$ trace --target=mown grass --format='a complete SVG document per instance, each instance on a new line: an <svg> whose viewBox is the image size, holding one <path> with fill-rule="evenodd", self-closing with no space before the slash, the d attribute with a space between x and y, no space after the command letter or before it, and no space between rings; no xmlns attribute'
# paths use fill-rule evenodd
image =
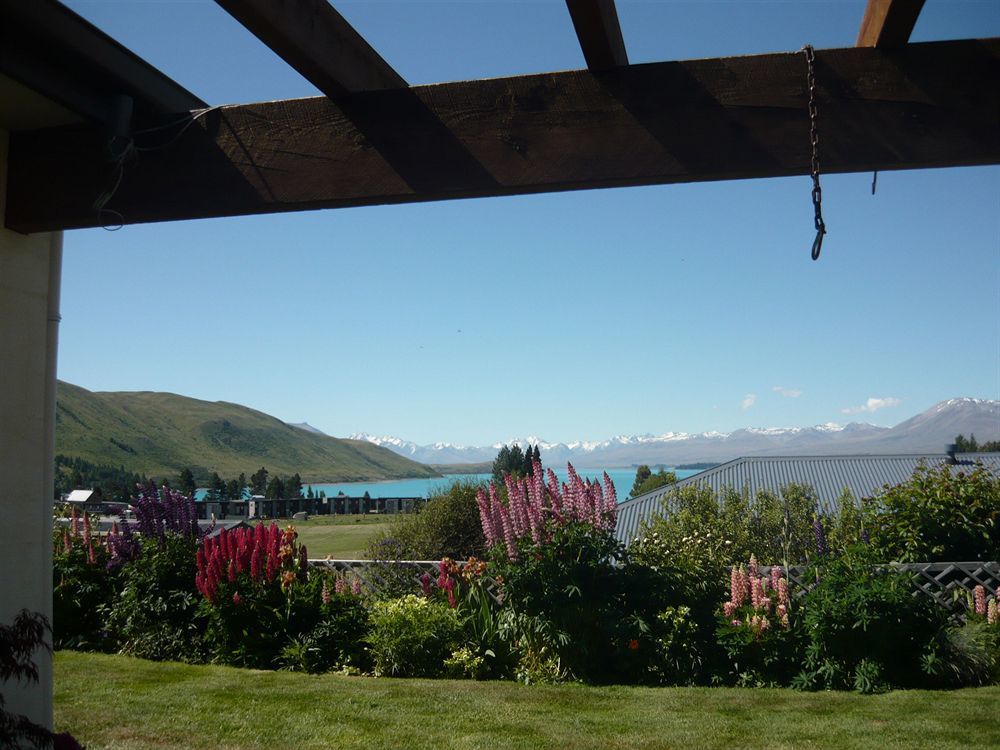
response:
<svg viewBox="0 0 1000 750"><path fill-rule="evenodd" d="M387 528L393 523L384 516L375 516L380 519L377 523L362 516L355 524L327 523L323 521L330 516L304 522L298 521L293 523L299 535L298 541L306 545L310 558L322 558L329 555L335 559L361 559L369 541L382 530Z"/></svg>
<svg viewBox="0 0 1000 750"><path fill-rule="evenodd" d="M151 662L109 655L58 652L55 661L55 722L58 731L70 731L90 749L203 748L235 750L246 748L458 748L591 748L631 750L649 748L955 748L1000 746L1000 687L941 692L900 691L878 696L757 689L593 687L574 685L526 687L515 683L354 678L335 675L316 676Z"/></svg>

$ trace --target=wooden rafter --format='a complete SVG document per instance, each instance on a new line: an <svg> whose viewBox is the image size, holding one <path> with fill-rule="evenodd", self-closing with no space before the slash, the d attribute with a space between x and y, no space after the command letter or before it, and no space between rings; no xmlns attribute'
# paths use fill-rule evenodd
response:
<svg viewBox="0 0 1000 750"><path fill-rule="evenodd" d="M905 45L908 41L925 0L868 0L856 43L858 47L890 48Z"/></svg>
<svg viewBox="0 0 1000 750"><path fill-rule="evenodd" d="M614 0L565 0L570 14L589 70L601 70L628 65L628 59Z"/></svg>
<svg viewBox="0 0 1000 750"><path fill-rule="evenodd" d="M810 166L805 63L801 53L788 53L627 66L599 73L576 71L359 93L336 101L322 97L226 107L206 114L166 148L146 151L126 172L109 206L130 223L593 188L808 174ZM1000 39L910 44L889 53L867 47L816 51L817 97L825 173L1000 163ZM6 226L24 232L100 225L91 204L113 178L99 129L80 126L11 134Z"/></svg>
<svg viewBox="0 0 1000 750"><path fill-rule="evenodd" d="M326 0L215 0L218 4L327 96L337 97L362 91L405 88L408 84Z"/></svg>

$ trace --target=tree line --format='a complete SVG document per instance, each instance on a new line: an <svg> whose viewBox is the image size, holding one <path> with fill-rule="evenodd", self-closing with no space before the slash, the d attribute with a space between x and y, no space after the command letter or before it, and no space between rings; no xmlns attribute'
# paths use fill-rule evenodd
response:
<svg viewBox="0 0 1000 750"><path fill-rule="evenodd" d="M56 499L76 489L98 489L105 500L127 502L133 497L137 485L147 485L151 479L144 474L129 471L122 467L95 464L84 459L59 454L55 456L54 495ZM226 480L216 472L211 473L207 486L206 501L226 501L247 499L252 495L260 495L268 499L288 499L325 497L325 492L314 493L312 486L304 487L299 472L289 476L272 475L264 466L248 477L243 472L237 477ZM189 468L185 468L174 478L164 478L157 483L166 486L172 486L184 494L193 496L198 487L194 472Z"/></svg>
<svg viewBox="0 0 1000 750"><path fill-rule="evenodd" d="M955 449L956 453L995 452L1000 452L1000 440L994 440L979 444L976 439L974 434L970 433L970 437L966 438L962 433L955 437Z"/></svg>

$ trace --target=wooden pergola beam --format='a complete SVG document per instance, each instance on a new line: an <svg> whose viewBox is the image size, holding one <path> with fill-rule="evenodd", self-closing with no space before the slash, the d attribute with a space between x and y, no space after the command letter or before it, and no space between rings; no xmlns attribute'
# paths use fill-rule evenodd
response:
<svg viewBox="0 0 1000 750"><path fill-rule="evenodd" d="M855 46L862 47L892 48L901 46L907 43L924 4L924 0L868 0Z"/></svg>
<svg viewBox="0 0 1000 750"><path fill-rule="evenodd" d="M614 0L566 0L567 7L571 16L578 39L589 70L601 70L628 65L628 59Z"/></svg>
<svg viewBox="0 0 1000 750"><path fill-rule="evenodd" d="M405 88L408 84L326 0L215 0L219 5L328 97L339 97L356 92L400 88Z"/></svg>
<svg viewBox="0 0 1000 750"><path fill-rule="evenodd" d="M809 174L810 154L805 60L800 52L627 66L603 72L576 71L360 93L334 101L324 97L233 106L209 112L174 139L171 130L139 141L140 157L126 168L119 188L107 206L132 223L569 190ZM854 48L817 51L815 63L823 172L845 172L990 164L1000 163L1000 39L911 44L894 51ZM93 209L94 199L116 180L99 128L73 126L11 134L6 226L21 232L95 226L105 222Z"/></svg>

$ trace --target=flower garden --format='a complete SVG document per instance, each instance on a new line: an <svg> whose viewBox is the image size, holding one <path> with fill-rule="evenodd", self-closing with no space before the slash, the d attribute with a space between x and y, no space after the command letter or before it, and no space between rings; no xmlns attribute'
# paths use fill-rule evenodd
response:
<svg viewBox="0 0 1000 750"><path fill-rule="evenodd" d="M805 689L851 689L866 693L909 687L951 687L992 683L999 675L1000 623L995 592L980 584L950 611L927 596L915 596L908 575L883 564L915 555L997 559L1000 481L981 468L954 476L948 469L918 472L909 488L891 490L875 503L843 503L838 517L818 517L808 494L790 489L780 498L721 498L691 488L672 499L672 512L650 522L643 536L625 550L613 537L618 502L612 484L585 481L571 471L565 484L536 462L531 473L474 490L487 559L441 560L436 576L421 576L393 560L360 572L335 571L311 562L293 527L260 524L200 539L192 501L173 490L143 487L134 502L138 528L123 524L99 540L85 516L58 535L55 553L55 636L56 646L125 653L144 658L311 672L342 671L380 676L512 679L527 683L575 681L597 684L789 686ZM903 498L910 508L925 496L938 498L915 519L900 517ZM789 583L789 565L805 566L809 587Z"/></svg>
<svg viewBox="0 0 1000 750"><path fill-rule="evenodd" d="M612 484L585 482L571 470L565 484L536 462L529 476L506 476L504 485L466 489L479 515L484 559L441 559L434 575L417 575L401 561L380 561L361 571L339 571L309 557L292 526L260 525L200 538L192 501L171 490L143 487L134 502L138 528L123 524L99 539L84 516L56 535L54 557L54 639L57 648L116 653L153 660L311 673L506 681L528 684L585 683L590 685L789 687L804 691L833 690L873 694L900 688L939 689L995 684L1000 676L1000 618L994 580L955 594L952 608L915 590L911 573L888 562L942 559L996 559L1000 544L1000 480L981 467L957 474L948 468L919 470L907 485L889 489L874 501L842 503L836 516L819 516L807 491L790 487L779 497L715 496L708 490L686 488L671 498L671 511L649 522L640 538L624 549L613 537L618 502Z"/></svg>

